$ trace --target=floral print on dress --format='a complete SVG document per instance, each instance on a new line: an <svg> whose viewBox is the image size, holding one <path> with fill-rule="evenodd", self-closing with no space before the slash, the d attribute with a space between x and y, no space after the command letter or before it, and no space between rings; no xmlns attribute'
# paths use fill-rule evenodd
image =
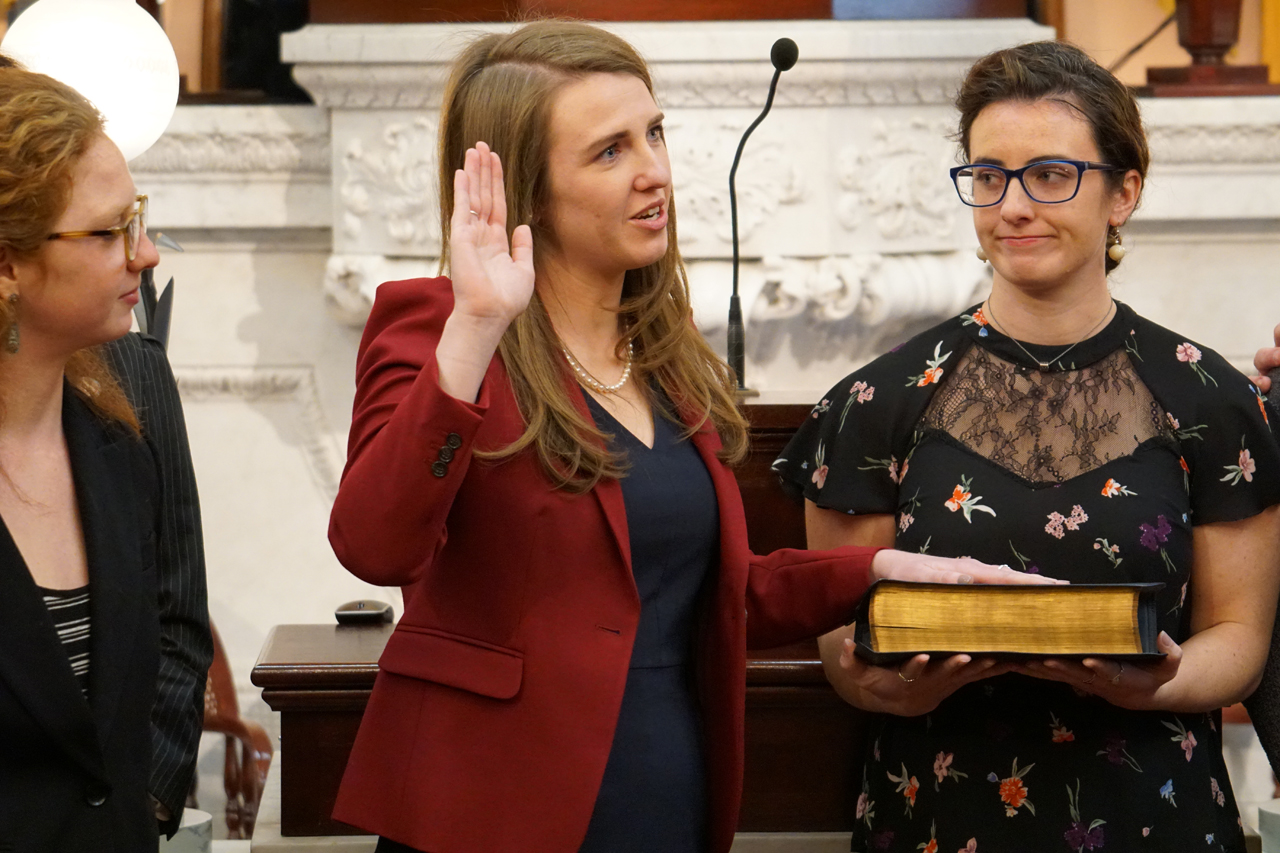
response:
<svg viewBox="0 0 1280 853"><path fill-rule="evenodd" d="M979 326L978 334L982 337L986 337L990 334L988 328L989 322L984 313L982 307L979 307L970 314L961 314L962 325L966 326L973 325Z"/></svg>
<svg viewBox="0 0 1280 853"><path fill-rule="evenodd" d="M1117 766L1124 765L1129 767L1139 773L1143 772L1139 764L1128 751L1126 740L1117 735L1111 735L1106 738L1104 749L1098 751L1096 755L1105 757L1108 762Z"/></svg>
<svg viewBox="0 0 1280 853"><path fill-rule="evenodd" d="M1165 412L1170 426L1170 431L1178 441L1199 440L1204 441L1204 436L1200 433L1207 429L1207 425L1203 424L1183 428L1177 418L1171 413Z"/></svg>
<svg viewBox="0 0 1280 853"><path fill-rule="evenodd" d="M892 483L899 484L905 475L909 465L909 460L904 460L901 464L901 469L896 457L891 456L886 459L875 459L867 456L865 460L868 464L857 469L863 471L885 469Z"/></svg>
<svg viewBox="0 0 1280 853"><path fill-rule="evenodd" d="M997 513L993 508L979 504L983 497L972 495L972 478L962 474L960 483L954 487L952 496L944 503L950 512L962 511L966 522L972 523L972 512L977 511L987 513L994 517Z"/></svg>
<svg viewBox="0 0 1280 853"><path fill-rule="evenodd" d="M1102 827L1106 824L1105 820L1095 818L1087 823L1082 819L1079 805L1080 795L1080 780L1077 778L1074 793L1069 785L1067 789L1071 822L1063 835L1065 842L1077 853L1081 853L1086 850L1098 850L1104 847L1104 832Z"/></svg>
<svg viewBox="0 0 1280 853"><path fill-rule="evenodd" d="M1249 387L1255 397L1259 409L1265 424L1269 425L1269 416L1266 405L1267 397L1263 395L1253 383L1249 383Z"/></svg>
<svg viewBox="0 0 1280 853"><path fill-rule="evenodd" d="M1192 759L1193 751L1197 744L1194 734L1185 728L1180 719L1175 718L1175 722L1161 721L1164 726L1176 734L1170 739L1179 744L1185 755L1185 760L1189 763Z"/></svg>
<svg viewBox="0 0 1280 853"><path fill-rule="evenodd" d="M1104 538L1097 538L1094 543L1093 548L1101 551L1108 559L1113 568L1118 568L1123 561L1119 554L1119 546L1110 544L1108 540Z"/></svg>
<svg viewBox="0 0 1280 853"><path fill-rule="evenodd" d="M993 772L988 775L988 780L999 784L998 794L1005 807L1005 813L1007 817L1013 817L1017 815L1017 809L1025 807L1031 815L1035 815L1034 805L1027 799L1029 792L1027 785L1023 782L1023 778L1035 765L1033 763L1019 769L1016 757L1013 761L1011 776L1001 779Z"/></svg>
<svg viewBox="0 0 1280 853"><path fill-rule="evenodd" d="M1046 516L1049 520L1045 527L1046 532L1058 539L1062 539L1065 535L1064 530L1075 531L1084 523L1088 521L1089 517L1080 504L1073 506L1071 516L1064 516L1060 513L1055 511Z"/></svg>
<svg viewBox="0 0 1280 853"><path fill-rule="evenodd" d="M914 521L914 513L920 505L919 494L920 489L917 489L906 509L901 512L899 516L898 527L899 532L905 532L911 525Z"/></svg>
<svg viewBox="0 0 1280 853"><path fill-rule="evenodd" d="M1110 498L1120 495L1127 496L1136 496L1137 493L1130 490L1112 478L1108 478L1101 491L1102 496Z"/></svg>
<svg viewBox="0 0 1280 853"><path fill-rule="evenodd" d="M860 380L853 383L842 411L838 431L842 431L853 403L864 404L873 399L875 388Z"/></svg>
<svg viewBox="0 0 1280 853"><path fill-rule="evenodd" d="M904 762L901 776L896 776L889 772L885 772L890 781L898 783L897 792L903 793L905 813L910 816L915 805L919 786L917 778L909 775Z"/></svg>
<svg viewBox="0 0 1280 853"><path fill-rule="evenodd" d="M1051 711L1050 716L1051 739L1053 743L1065 743L1074 741L1075 739L1073 732L1060 722L1056 716Z"/></svg>
<svg viewBox="0 0 1280 853"><path fill-rule="evenodd" d="M958 783L963 778L967 778L968 774L951 767L954 757L953 753L938 752L934 762L933 771L936 777L934 787L936 791L941 789L941 784L947 777L951 778Z"/></svg>
<svg viewBox="0 0 1280 853"><path fill-rule="evenodd" d="M976 838L971 837L964 848L960 848L956 853L977 853L977 845Z"/></svg>
<svg viewBox="0 0 1280 853"><path fill-rule="evenodd" d="M1178 361L1188 364L1199 378L1202 384L1212 381L1215 386L1219 385L1216 380L1206 372L1200 364L1202 353L1199 349L1189 342L1184 342L1176 347L1176 356Z"/></svg>
<svg viewBox="0 0 1280 853"><path fill-rule="evenodd" d="M820 442L815 457L815 469L811 477L811 482L815 484L820 491L824 487L829 471L829 466L824 464L825 456L825 446Z"/></svg>
<svg viewBox="0 0 1280 853"><path fill-rule="evenodd" d="M1228 473L1220 478L1220 482L1227 482L1233 486L1237 485L1242 478L1247 482L1253 482L1253 475L1256 471L1256 464L1249 451L1244 446L1246 438L1242 436L1241 446L1236 465L1228 465L1222 466Z"/></svg>
<svg viewBox="0 0 1280 853"><path fill-rule="evenodd" d="M830 399L824 399L811 410L810 416L814 419L818 419L823 414L830 410Z"/></svg>
<svg viewBox="0 0 1280 853"><path fill-rule="evenodd" d="M917 845L917 849L924 851L924 853L938 853L938 843L936 838L937 834L936 827L936 821L931 822L930 833L930 840Z"/></svg>
<svg viewBox="0 0 1280 853"><path fill-rule="evenodd" d="M1173 780L1170 778L1160 789L1160 794L1162 798L1167 800L1172 806L1176 808L1175 794Z"/></svg>
<svg viewBox="0 0 1280 853"><path fill-rule="evenodd" d="M1210 776L1210 787L1211 799L1220 807L1225 806L1225 794L1221 789L1216 778Z"/></svg>
<svg viewBox="0 0 1280 853"><path fill-rule="evenodd" d="M1164 545L1167 541L1172 529L1165 515L1158 515L1154 525L1143 523L1139 525L1141 545L1151 551L1159 551L1167 571L1175 574L1177 570Z"/></svg>
<svg viewBox="0 0 1280 853"><path fill-rule="evenodd" d="M939 341L935 347L932 358L926 361L926 369L922 374L910 377L906 383L906 387L923 387L941 382L944 372L940 365L945 362L953 353L940 354L943 341Z"/></svg>
<svg viewBox="0 0 1280 853"><path fill-rule="evenodd" d="M1015 558L1020 564L1021 570L1026 573L1035 574L1041 573L1038 565L1030 562L1030 558L1019 552L1010 539L1009 546Z"/></svg>

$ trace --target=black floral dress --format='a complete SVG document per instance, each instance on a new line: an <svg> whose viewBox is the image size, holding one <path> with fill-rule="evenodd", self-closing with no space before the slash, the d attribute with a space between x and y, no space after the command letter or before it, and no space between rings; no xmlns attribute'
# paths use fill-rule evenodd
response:
<svg viewBox="0 0 1280 853"><path fill-rule="evenodd" d="M946 556L965 556L1082 583L1161 581L1159 627L1181 643L1189 634L1188 594L1194 525L1247 518L1280 501L1280 457L1258 390L1221 357L1119 306L1113 322L1044 369L1037 362L1056 358L1063 348L1027 345L1035 360L990 326L977 308L923 333L843 380L822 400L774 466L786 486L823 507L855 514L896 514L898 548ZM1242 830L1221 754L1217 714L1127 711L1059 683L1010 674L966 685L929 714L913 718L881 715L871 728L852 850L963 853L1047 853L1051 851L1244 851Z"/></svg>

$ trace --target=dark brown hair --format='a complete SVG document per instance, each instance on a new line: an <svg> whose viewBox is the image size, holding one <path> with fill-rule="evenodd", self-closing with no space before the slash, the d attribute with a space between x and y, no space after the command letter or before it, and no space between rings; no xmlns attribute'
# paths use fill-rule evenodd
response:
<svg viewBox="0 0 1280 853"><path fill-rule="evenodd" d="M996 51L978 60L970 69L954 102L960 114L957 137L963 156L968 159L972 124L983 109L997 102L1054 100L1078 112L1088 123L1102 160L1122 170L1106 173L1112 189L1118 189L1127 170L1137 171L1145 184L1150 158L1146 136L1136 100L1131 91L1113 75L1076 46L1061 41L1040 41ZM1106 256L1106 269L1108 274L1118 263Z"/></svg>
<svg viewBox="0 0 1280 853"><path fill-rule="evenodd" d="M74 169L94 142L104 136L104 120L96 108L78 92L53 78L26 70L10 58L0 55L0 245L21 257L33 257L47 244L47 237L71 200ZM65 368L66 379L99 415L138 434L140 427L135 412L103 358L92 346L73 353ZM6 298L0 298L0 340L17 320L17 308Z"/></svg>
<svg viewBox="0 0 1280 853"><path fill-rule="evenodd" d="M466 46L455 61L445 89L440 121L440 213L443 271L448 269L454 171L462 167L466 150L483 140L502 158L508 216L508 237L518 224L529 223L533 233L536 266L538 247L554 244L544 216L549 206L549 122L552 105L561 88L592 73L619 73L637 77L654 93L647 64L626 41L599 28L575 21L543 20L528 24L511 33L484 35ZM715 354L693 325L687 274L677 246L675 201L669 198L668 246L665 255L652 265L626 273L620 310L624 333L618 353L633 345L635 380L646 390L652 377L692 422L689 434L710 421L723 441L722 457L733 463L746 456L746 423L735 404L735 381L728 366ZM555 485L576 492L589 490L603 477L620 477L623 465L604 446L602 433L575 405L566 382L568 369L546 310L536 291L527 309L507 328L498 348L527 428L521 437L506 448L476 454L500 460L532 446Z"/></svg>

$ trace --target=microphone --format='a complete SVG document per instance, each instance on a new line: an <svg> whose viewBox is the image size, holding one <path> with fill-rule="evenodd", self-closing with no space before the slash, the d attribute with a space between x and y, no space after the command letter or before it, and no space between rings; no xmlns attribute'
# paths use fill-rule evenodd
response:
<svg viewBox="0 0 1280 853"><path fill-rule="evenodd" d="M745 392L744 376L745 364L745 333L739 294L739 268L740 260L736 187L736 174L747 139L770 111L781 73L792 68L798 60L799 50L795 42L788 38L780 38L773 44L770 54L771 62L775 69L769 88L764 109L745 131L737 148L729 175L729 195L730 199L733 255L732 292L730 301L727 345L729 362L736 375L739 393Z"/></svg>

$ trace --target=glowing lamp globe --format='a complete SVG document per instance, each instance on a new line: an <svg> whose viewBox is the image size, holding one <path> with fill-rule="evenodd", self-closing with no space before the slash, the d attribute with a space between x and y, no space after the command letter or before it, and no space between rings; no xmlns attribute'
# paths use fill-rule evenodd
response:
<svg viewBox="0 0 1280 853"><path fill-rule="evenodd" d="M106 118L106 132L129 161L147 150L164 133L176 107L179 85L178 64L172 45L157 21L133 0L40 0L19 16L0 44L0 50L31 70L46 74L75 88L95 105Z"/></svg>

